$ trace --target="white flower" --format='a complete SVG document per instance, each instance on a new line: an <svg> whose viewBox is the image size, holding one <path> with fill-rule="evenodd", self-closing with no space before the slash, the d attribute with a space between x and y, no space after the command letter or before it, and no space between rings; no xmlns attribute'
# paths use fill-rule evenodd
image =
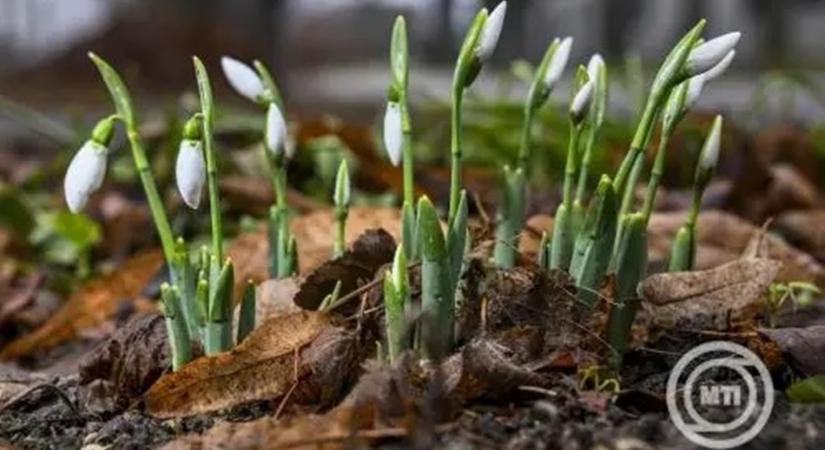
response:
<svg viewBox="0 0 825 450"><path fill-rule="evenodd" d="M702 151L699 164L699 170L704 171L713 170L717 164L719 158L722 122L722 115L717 115L714 121L711 129L705 141Z"/></svg>
<svg viewBox="0 0 825 450"><path fill-rule="evenodd" d="M178 189L186 205L193 209L198 209L202 191L205 181L206 171L202 145L200 140L183 139L180 144L176 165L176 177Z"/></svg>
<svg viewBox="0 0 825 450"><path fill-rule="evenodd" d="M265 141L268 150L276 155L280 155L284 150L286 134L287 134L286 124L282 112L275 102L271 102L268 108L265 133ZM289 153L287 156L290 157Z"/></svg>
<svg viewBox="0 0 825 450"><path fill-rule="evenodd" d="M594 83L597 82L600 72L604 66L604 61L600 54L596 53L597 54L592 55L588 63L587 67L587 71L589 79L594 81Z"/></svg>
<svg viewBox="0 0 825 450"><path fill-rule="evenodd" d="M99 143L90 140L85 142L79 151L75 154L68 167L64 181L64 192L66 201L70 210L76 213L84 208L90 195L102 185L107 165L107 148Z"/></svg>
<svg viewBox="0 0 825 450"><path fill-rule="evenodd" d="M348 168L346 159L342 159L336 176L336 180L334 198L335 205L339 207L346 207L349 203L351 192L351 187Z"/></svg>
<svg viewBox="0 0 825 450"><path fill-rule="evenodd" d="M688 84L687 91L685 96L684 109L686 111L691 109L696 103L702 91L707 78L706 74L703 73L690 78L687 82Z"/></svg>
<svg viewBox="0 0 825 450"><path fill-rule="evenodd" d="M731 64L736 54L736 50L730 50L727 54L720 62L706 72L704 73L706 80L710 80L716 78L725 72Z"/></svg>
<svg viewBox="0 0 825 450"><path fill-rule="evenodd" d="M483 63L488 60L494 51L498 42L502 29L507 7L507 2L502 0L489 15L486 20L480 36L478 45L476 51L476 57Z"/></svg>
<svg viewBox="0 0 825 450"><path fill-rule="evenodd" d="M592 98L593 84L593 80L588 80L577 92L570 106L570 114L574 121L574 122L579 123L585 116L589 108Z"/></svg>
<svg viewBox="0 0 825 450"><path fill-rule="evenodd" d="M552 89L561 77L562 74L567 64L569 57L573 40L573 37L565 37L560 43L554 53L549 64L549 66L545 74L544 83L547 89Z"/></svg>
<svg viewBox="0 0 825 450"><path fill-rule="evenodd" d="M402 153L403 134L402 125L402 111L399 103L395 102L388 102L385 113L383 127L383 139L386 150L392 165L397 167L401 163Z"/></svg>
<svg viewBox="0 0 825 450"><path fill-rule="evenodd" d="M686 64L687 69L691 75L695 75L703 73L709 70L721 62L726 56L737 44L741 36L741 32L730 32L715 38L700 45L692 50L689 55Z"/></svg>
<svg viewBox="0 0 825 450"><path fill-rule="evenodd" d="M230 85L242 96L254 102L258 101L264 93L265 89L263 82L253 68L231 57L225 56L221 60L222 69Z"/></svg>

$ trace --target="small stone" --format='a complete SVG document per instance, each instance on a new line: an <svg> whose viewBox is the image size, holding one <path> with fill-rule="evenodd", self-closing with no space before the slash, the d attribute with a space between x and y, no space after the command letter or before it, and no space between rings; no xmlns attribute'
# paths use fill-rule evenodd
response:
<svg viewBox="0 0 825 450"><path fill-rule="evenodd" d="M559 420L560 412L559 408L555 403L545 400L539 400L534 403L531 409L530 414L531 418L539 421L548 422L556 422Z"/></svg>

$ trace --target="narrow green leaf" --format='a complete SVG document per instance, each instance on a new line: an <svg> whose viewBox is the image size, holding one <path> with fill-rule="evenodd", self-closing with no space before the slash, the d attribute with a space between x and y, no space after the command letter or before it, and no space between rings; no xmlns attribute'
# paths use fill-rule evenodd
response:
<svg viewBox="0 0 825 450"><path fill-rule="evenodd" d="M617 224L618 209L615 191L610 177L602 176L595 195L590 207L582 232L576 240L574 253L571 263L571 273L577 285L579 299L585 304L591 307L595 305L597 298L597 291L606 273L613 248Z"/></svg>
<svg viewBox="0 0 825 450"><path fill-rule="evenodd" d="M392 32L390 57L392 74L397 89L402 92L406 92L408 80L408 50L406 25L404 17L400 15L395 20Z"/></svg>
<svg viewBox="0 0 825 450"><path fill-rule="evenodd" d="M136 128L136 120L129 92L118 73L112 68L110 64L92 52L88 52L88 56L97 67L106 86L109 91L116 108L117 113L126 124L128 128Z"/></svg>
<svg viewBox="0 0 825 450"><path fill-rule="evenodd" d="M418 207L418 226L421 250L422 257L426 260L435 261L441 261L447 257L446 246L444 236L441 228L441 224L436 211L430 200L425 195L419 200Z"/></svg>
<svg viewBox="0 0 825 450"><path fill-rule="evenodd" d="M825 403L825 375L817 375L812 377L801 380L794 383L787 389L786 394L791 401L799 403Z"/></svg>
<svg viewBox="0 0 825 450"><path fill-rule="evenodd" d="M240 343L252 332L255 327L256 315L256 288L254 282L249 280L246 285L240 307L239 319L237 332L236 343Z"/></svg>

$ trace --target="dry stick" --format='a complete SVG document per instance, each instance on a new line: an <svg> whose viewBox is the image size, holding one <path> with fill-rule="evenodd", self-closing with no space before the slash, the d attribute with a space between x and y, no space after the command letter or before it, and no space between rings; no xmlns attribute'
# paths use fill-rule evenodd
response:
<svg viewBox="0 0 825 450"><path fill-rule="evenodd" d="M473 192L473 200L481 217L483 223L486 228L490 226L492 222L489 215L484 207L479 194L477 192Z"/></svg>
<svg viewBox="0 0 825 450"><path fill-rule="evenodd" d="M34 392L40 390L47 390L57 395L60 400L66 404L77 417L83 419L83 415L81 413L71 401L63 390L52 384L48 383L42 383L31 387L17 395L0 407L0 413L4 412Z"/></svg>
<svg viewBox="0 0 825 450"><path fill-rule="evenodd" d="M384 279L379 277L361 286L339 298L336 302L330 304L326 311L330 311L361 295L370 289L383 283ZM408 270L416 267L420 265L420 262L416 262L408 265Z"/></svg>

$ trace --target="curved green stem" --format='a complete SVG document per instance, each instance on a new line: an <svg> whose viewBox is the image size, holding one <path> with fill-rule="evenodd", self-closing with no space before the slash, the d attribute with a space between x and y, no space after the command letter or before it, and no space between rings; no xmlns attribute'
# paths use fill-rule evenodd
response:
<svg viewBox="0 0 825 450"><path fill-rule="evenodd" d="M656 157L646 192L643 210L643 215L645 222L648 222L652 214L658 187L664 172L664 166L666 158L667 147L672 134L672 129L668 128L663 129L658 148Z"/></svg>
<svg viewBox="0 0 825 450"><path fill-rule="evenodd" d="M219 262L223 260L223 238L221 212L218 184L217 162L215 153L213 132L214 112L214 102L210 83L207 71L201 60L197 57L193 57L203 117L203 131L204 151L206 156L207 174L207 180L210 203L210 211L213 253Z"/></svg>
<svg viewBox="0 0 825 450"><path fill-rule="evenodd" d="M563 203L569 212L572 210L574 181L576 172L576 162L578 154L578 146L582 129L582 125L576 125L571 121L570 127L571 131L565 168L565 174L563 190Z"/></svg>
<svg viewBox="0 0 825 450"><path fill-rule="evenodd" d="M529 104L525 106L524 117L524 121L521 138L521 145L519 151L518 162L517 167L521 169L526 175L528 172L529 161L531 156L531 137L534 114L534 108Z"/></svg>
<svg viewBox="0 0 825 450"><path fill-rule="evenodd" d="M451 166L450 195L448 224L451 224L457 211L461 186L461 160L462 156L461 141L461 107L463 96L463 86L454 83L452 97L451 126Z"/></svg>

